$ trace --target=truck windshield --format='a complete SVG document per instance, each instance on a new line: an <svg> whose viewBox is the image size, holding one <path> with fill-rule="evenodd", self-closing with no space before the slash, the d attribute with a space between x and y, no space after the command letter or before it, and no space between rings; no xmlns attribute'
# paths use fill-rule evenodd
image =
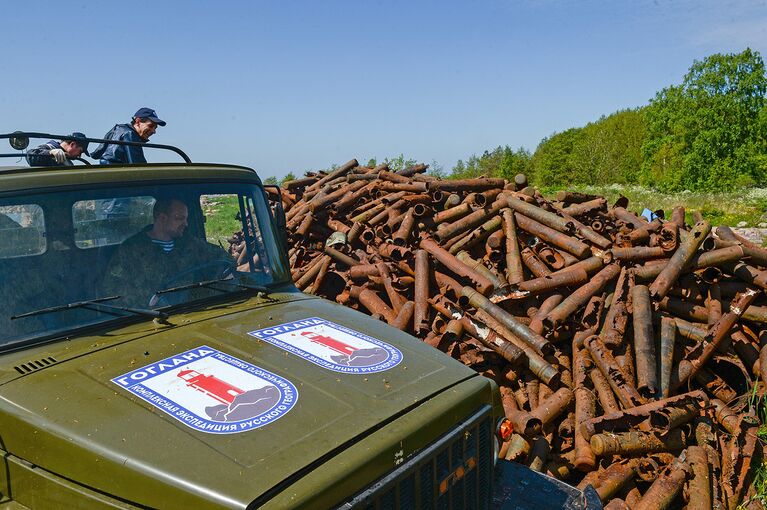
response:
<svg viewBox="0 0 767 510"><path fill-rule="evenodd" d="M250 289L263 290L274 283L289 281L289 274L280 249L263 188L251 183L215 183L145 185L130 187L95 188L0 197L0 349L22 341L51 336L77 328L153 310L169 310L178 305ZM85 301L100 301L109 297L108 306L82 305Z"/></svg>

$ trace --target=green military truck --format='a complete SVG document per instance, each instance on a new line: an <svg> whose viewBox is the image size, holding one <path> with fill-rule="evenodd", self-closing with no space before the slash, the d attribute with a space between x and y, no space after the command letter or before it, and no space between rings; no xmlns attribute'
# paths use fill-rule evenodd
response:
<svg viewBox="0 0 767 510"><path fill-rule="evenodd" d="M93 508L275 509L292 508L421 508L480 509L520 502L499 475L496 467L503 413L497 388L491 381L402 332L348 308L298 292L291 281L285 253L284 216L279 205L270 207L264 186L252 168L192 163L182 151L172 147L186 162L132 166L0 167L0 454L0 509ZM223 248L226 234L241 231L245 237L246 259L234 261ZM42 133L1 134L16 150L24 150L31 137L60 138ZM174 225L170 241L150 236L157 224ZM557 507L562 487L547 483L549 502ZM582 500L581 494L567 493L569 501ZM497 496L499 485L505 485L506 495Z"/></svg>

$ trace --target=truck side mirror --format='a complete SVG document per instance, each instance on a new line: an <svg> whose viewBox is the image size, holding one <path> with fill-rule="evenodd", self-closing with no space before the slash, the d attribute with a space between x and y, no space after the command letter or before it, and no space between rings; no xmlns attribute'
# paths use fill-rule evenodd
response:
<svg viewBox="0 0 767 510"><path fill-rule="evenodd" d="M282 201L280 188L276 185L265 185L264 187L273 217L274 223L277 230L278 238L282 249L287 258L288 249L287 228L287 221Z"/></svg>

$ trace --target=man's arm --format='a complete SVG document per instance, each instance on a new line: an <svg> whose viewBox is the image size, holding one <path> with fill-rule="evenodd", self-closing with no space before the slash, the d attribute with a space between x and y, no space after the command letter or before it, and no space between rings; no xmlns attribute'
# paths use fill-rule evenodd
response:
<svg viewBox="0 0 767 510"><path fill-rule="evenodd" d="M50 154L51 147L45 144L29 150L27 150L26 157L27 161L30 166L56 166L56 161Z"/></svg>

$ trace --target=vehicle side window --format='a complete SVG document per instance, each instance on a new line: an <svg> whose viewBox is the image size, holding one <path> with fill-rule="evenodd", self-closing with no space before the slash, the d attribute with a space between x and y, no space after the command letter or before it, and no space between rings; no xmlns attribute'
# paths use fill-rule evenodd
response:
<svg viewBox="0 0 767 510"><path fill-rule="evenodd" d="M0 259L38 255L44 253L46 248L44 212L41 207L35 204L25 204L21 205L14 205L0 206Z"/></svg>
<svg viewBox="0 0 767 510"><path fill-rule="evenodd" d="M86 200L75 202L72 209L75 244L78 248L84 249L121 243L126 239L152 223L152 210L155 200L152 196L136 196L105 199Z"/></svg>
<svg viewBox="0 0 767 510"><path fill-rule="evenodd" d="M263 237L257 223L253 221L255 214L252 201L249 197L235 194L222 194L218 195L201 195L200 202L205 220L205 235L208 242L224 247L235 259L239 270L243 272L271 270L262 266L268 265L267 255L263 245ZM245 251L246 239L250 243L249 250ZM248 263L248 254L253 263ZM244 225L248 224L247 233Z"/></svg>

